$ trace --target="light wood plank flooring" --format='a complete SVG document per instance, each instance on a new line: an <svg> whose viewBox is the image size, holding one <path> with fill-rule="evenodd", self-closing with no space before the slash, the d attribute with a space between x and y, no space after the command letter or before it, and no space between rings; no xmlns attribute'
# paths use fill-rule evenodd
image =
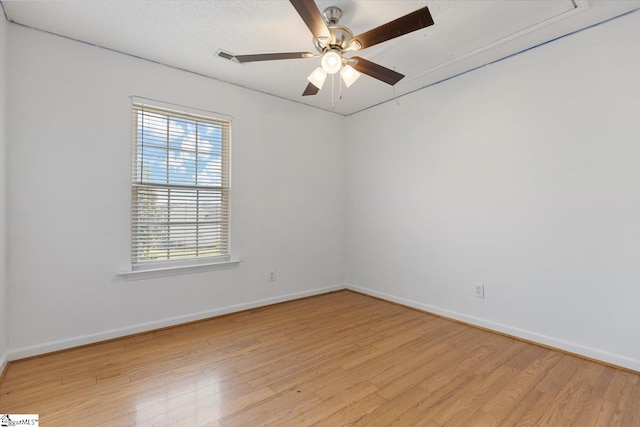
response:
<svg viewBox="0 0 640 427"><path fill-rule="evenodd" d="M39 413L42 426L82 425L137 426L391 426L640 426L640 376L426 314L348 291L343 291L252 310L214 319L10 363L0 387L0 413Z"/></svg>

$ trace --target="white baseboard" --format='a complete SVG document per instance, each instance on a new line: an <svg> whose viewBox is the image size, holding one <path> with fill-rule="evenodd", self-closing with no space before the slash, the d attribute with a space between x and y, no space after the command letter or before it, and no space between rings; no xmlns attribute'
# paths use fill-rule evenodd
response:
<svg viewBox="0 0 640 427"><path fill-rule="evenodd" d="M8 357L7 353L4 353L0 355L0 378L1 378L3 373L4 373L7 366L8 361Z"/></svg>
<svg viewBox="0 0 640 427"><path fill-rule="evenodd" d="M80 336L62 340L11 350L0 361L6 364L7 360L11 361L94 343L135 334L205 319L250 309L330 292L345 289L345 285L337 285L274 297L200 312L187 315L174 317L152 322L140 324L134 326L110 330L98 333Z"/></svg>
<svg viewBox="0 0 640 427"><path fill-rule="evenodd" d="M491 321L434 306L361 287L348 284L347 289L431 313L505 334L589 358L635 371L640 373L640 360L626 356L612 353L596 348L586 346L573 342L496 322Z"/></svg>
<svg viewBox="0 0 640 427"><path fill-rule="evenodd" d="M108 331L12 350L0 356L0 373L4 370L9 361L30 357L139 333L232 313L254 308L297 299L345 289L351 290L445 317L481 327L533 342L629 369L640 372L640 360L622 355L612 353L561 339L460 313L412 300L348 284L350 285L336 285L254 301L166 319Z"/></svg>

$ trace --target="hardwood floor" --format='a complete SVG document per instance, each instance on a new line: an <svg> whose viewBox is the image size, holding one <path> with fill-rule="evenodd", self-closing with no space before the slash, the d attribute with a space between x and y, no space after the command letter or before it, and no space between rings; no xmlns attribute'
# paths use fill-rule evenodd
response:
<svg viewBox="0 0 640 427"><path fill-rule="evenodd" d="M588 361L348 291L343 291L252 310L214 319L10 363L0 387L0 413L39 413L42 426L82 425L137 426L388 426L640 426L640 375Z"/></svg>

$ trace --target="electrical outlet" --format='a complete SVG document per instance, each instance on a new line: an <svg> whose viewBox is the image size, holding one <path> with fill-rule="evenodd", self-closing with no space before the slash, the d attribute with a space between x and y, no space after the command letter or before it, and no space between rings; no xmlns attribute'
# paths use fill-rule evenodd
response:
<svg viewBox="0 0 640 427"><path fill-rule="evenodd" d="M484 284L482 283L475 283L474 286L474 296L477 298L484 298Z"/></svg>
<svg viewBox="0 0 640 427"><path fill-rule="evenodd" d="M274 270L269 270L268 273L268 281L271 282L275 282L276 280L276 271Z"/></svg>

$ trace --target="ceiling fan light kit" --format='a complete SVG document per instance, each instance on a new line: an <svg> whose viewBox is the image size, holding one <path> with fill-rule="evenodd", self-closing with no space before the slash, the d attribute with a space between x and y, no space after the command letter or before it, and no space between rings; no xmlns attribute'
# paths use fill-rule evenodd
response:
<svg viewBox="0 0 640 427"><path fill-rule="evenodd" d="M326 79L327 75L326 71L322 68L321 67L317 67L307 78L308 81L312 84L318 89L322 89L324 83Z"/></svg>
<svg viewBox="0 0 640 427"><path fill-rule="evenodd" d="M328 74L334 74L338 72L342 67L342 57L340 52L336 49L328 49L323 53L321 61L321 66L324 71Z"/></svg>
<svg viewBox="0 0 640 427"><path fill-rule="evenodd" d="M235 55L239 63L262 61L307 58L321 56L320 67L316 68L307 78L309 83L302 96L315 95L322 87L328 74L332 75L339 72L343 81L349 88L363 73L392 86L404 77L402 74L357 56L345 58L344 53L361 50L435 24L427 6L354 37L352 32L347 27L337 24L342 16L342 10L334 6L330 6L321 13L313 0L289 0L313 35L313 43L320 56L309 52L279 53L244 55Z"/></svg>
<svg viewBox="0 0 640 427"><path fill-rule="evenodd" d="M347 87L350 87L361 75L361 73L357 71L351 66L347 64L342 68L341 73L342 80L343 80Z"/></svg>

